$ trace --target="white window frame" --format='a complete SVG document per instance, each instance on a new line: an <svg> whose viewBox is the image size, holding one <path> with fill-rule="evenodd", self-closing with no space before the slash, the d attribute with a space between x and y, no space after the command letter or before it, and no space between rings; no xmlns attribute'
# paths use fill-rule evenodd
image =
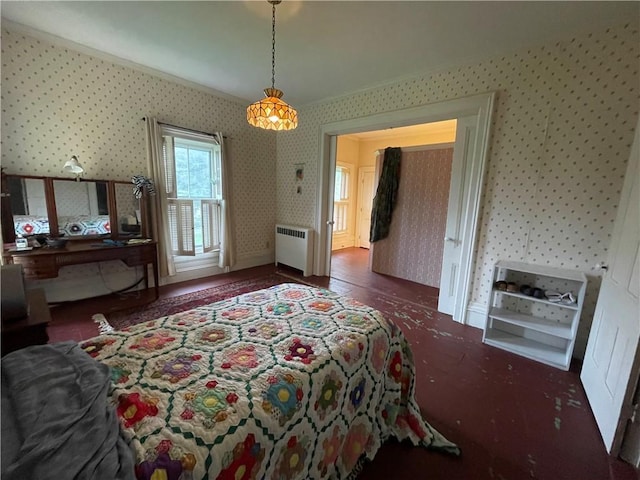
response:
<svg viewBox="0 0 640 480"><path fill-rule="evenodd" d="M210 147L212 152L212 178L219 178L221 155L219 144L211 137L169 126L163 126L162 130L163 140L163 155L165 163L165 177L167 201L169 210L169 220L171 235L171 247L177 272L183 272L217 265L220 250L221 208L221 194L220 185L214 185L213 194L216 198L192 198L178 197L176 171L174 156L176 146L187 146ZM209 211L207 217L202 219L203 237L203 243L202 248L195 246L195 235L193 231L195 223L194 214L194 201L201 201L201 209ZM186 231L176 232L170 224L174 221L187 227ZM173 208L175 212L175 217L171 214Z"/></svg>

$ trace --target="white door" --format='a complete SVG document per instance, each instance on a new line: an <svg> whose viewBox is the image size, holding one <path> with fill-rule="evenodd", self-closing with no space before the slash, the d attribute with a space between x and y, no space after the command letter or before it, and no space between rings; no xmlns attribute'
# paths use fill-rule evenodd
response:
<svg viewBox="0 0 640 480"><path fill-rule="evenodd" d="M632 398L638 379L638 343L640 339L639 297L640 293L640 218L639 168L640 158L639 144L640 121L636 130L609 251L608 268L604 275L595 311L581 374L582 382L608 452L617 455L627 421L631 415Z"/></svg>
<svg viewBox="0 0 640 480"><path fill-rule="evenodd" d="M472 150L476 132L477 117L473 116L458 119L456 130L456 137L454 145L445 237L440 284L440 291L438 305L438 311L453 316L454 320L460 321L456 314L456 303L462 258L462 252L463 220L466 213L465 204L465 180L469 174L467 160Z"/></svg>
<svg viewBox="0 0 640 480"><path fill-rule="evenodd" d="M359 170L358 193L358 213L357 246L363 248L370 248L369 236L370 232L372 203L373 203L375 183L375 167L361 167Z"/></svg>

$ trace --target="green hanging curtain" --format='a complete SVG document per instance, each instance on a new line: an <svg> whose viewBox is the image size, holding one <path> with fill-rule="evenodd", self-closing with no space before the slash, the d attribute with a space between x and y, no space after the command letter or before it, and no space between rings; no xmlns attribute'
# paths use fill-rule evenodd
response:
<svg viewBox="0 0 640 480"><path fill-rule="evenodd" d="M400 171L401 148L397 147L387 147L385 150L382 171L376 193L373 203L371 217L370 242L375 242L387 237L389 233L393 210L396 203Z"/></svg>

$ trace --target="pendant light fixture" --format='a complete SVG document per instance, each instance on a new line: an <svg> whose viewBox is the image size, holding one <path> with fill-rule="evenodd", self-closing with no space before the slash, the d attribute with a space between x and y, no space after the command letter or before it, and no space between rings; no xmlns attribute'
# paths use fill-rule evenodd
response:
<svg viewBox="0 0 640 480"><path fill-rule="evenodd" d="M247 107L247 119L248 123L256 127L271 130L291 130L296 128L298 123L297 115L297 111L281 99L283 92L275 87L275 17L276 5L280 4L282 0L267 0L272 6L272 81L271 88L264 89L265 98L252 104Z"/></svg>

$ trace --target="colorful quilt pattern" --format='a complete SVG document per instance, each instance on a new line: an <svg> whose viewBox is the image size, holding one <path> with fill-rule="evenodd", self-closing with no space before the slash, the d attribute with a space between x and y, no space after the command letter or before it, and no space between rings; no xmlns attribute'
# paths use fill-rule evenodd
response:
<svg viewBox="0 0 640 480"><path fill-rule="evenodd" d="M15 233L27 237L25 236L40 234L46 234L50 233L50 229L48 219L47 217L30 216L26 215L13 215L14 221Z"/></svg>
<svg viewBox="0 0 640 480"><path fill-rule="evenodd" d="M110 220L108 215L79 215L77 216L67 216L59 218L59 231L67 236L100 235L111 233Z"/></svg>
<svg viewBox="0 0 640 480"><path fill-rule="evenodd" d="M329 291L298 284L282 284L103 335L80 344L89 355L110 366L113 384L112 396L124 434L136 456L136 474L139 479L291 479L354 478L364 458L372 459L384 440L391 436L418 444L457 452L456 448L422 419L414 397L415 370L410 349L401 331L372 308Z"/></svg>
<svg viewBox="0 0 640 480"><path fill-rule="evenodd" d="M111 232L109 215L96 215L92 216L84 215L79 216L62 216L58 218L58 227L60 234L67 236L98 235L108 234ZM16 233L25 236L50 233L49 221L47 217L43 217L24 215L14 215L14 224Z"/></svg>

